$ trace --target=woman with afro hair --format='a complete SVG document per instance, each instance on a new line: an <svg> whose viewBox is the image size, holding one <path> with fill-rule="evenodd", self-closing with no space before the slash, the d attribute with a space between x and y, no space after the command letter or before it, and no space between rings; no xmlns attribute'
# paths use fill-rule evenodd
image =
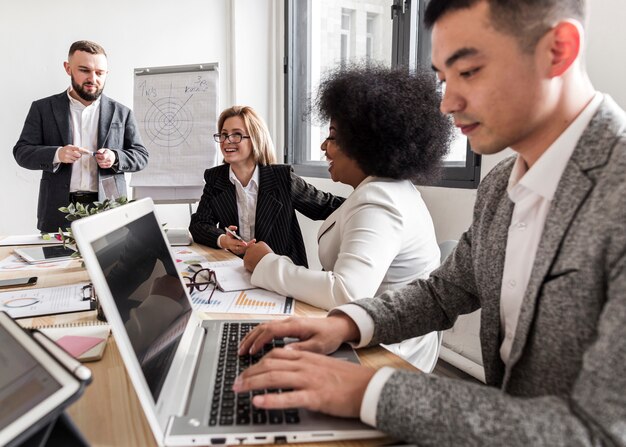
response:
<svg viewBox="0 0 626 447"><path fill-rule="evenodd" d="M433 74L367 65L342 67L328 75L321 83L314 106L320 118L329 123L329 133L321 148L326 155L332 180L353 186L354 190L341 207L326 219L318 232L319 256L324 271L316 271L295 265L289 258L275 254L267 244L258 243L249 248L244 258L245 267L252 272L253 284L328 310L360 298L376 296L387 290L400 288L414 280L427 277L439 264L440 254L431 217L414 183L426 181L436 174L447 151L451 132L451 122L439 111L440 97ZM435 364L439 346L438 333L432 333L388 347L424 371L430 372Z"/></svg>

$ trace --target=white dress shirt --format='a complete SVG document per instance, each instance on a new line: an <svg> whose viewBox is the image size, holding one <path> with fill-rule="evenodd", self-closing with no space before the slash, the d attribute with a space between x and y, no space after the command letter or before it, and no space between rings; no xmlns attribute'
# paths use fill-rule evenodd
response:
<svg viewBox="0 0 626 447"><path fill-rule="evenodd" d="M231 167L229 170L229 179L235 185L236 191L238 215L239 216L238 229L239 235L246 241L253 240L255 233L256 206L258 197L259 181L259 176L258 167L256 165L249 183L244 187L236 176Z"/></svg>
<svg viewBox="0 0 626 447"><path fill-rule="evenodd" d="M87 106L70 96L71 86L67 92L70 104L70 120L72 136L72 144L76 146L84 148L94 152L98 150L97 144L100 109L100 98ZM72 172L70 184L70 192L98 192L98 166L94 157L84 154L77 161L72 164ZM60 163L59 152L62 147L58 147L53 163L57 164Z"/></svg>
<svg viewBox="0 0 626 447"><path fill-rule="evenodd" d="M541 156L530 169L521 157L517 157L511 173L507 190L509 197L514 204L511 222L508 234L501 290L500 313L503 341L500 348L500 357L507 364L515 335L518 319L546 219L555 193L562 175L580 137L598 108L603 98L603 94L597 93L578 116Z"/></svg>
<svg viewBox="0 0 626 447"><path fill-rule="evenodd" d="M504 337L500 350L503 361L507 362L514 337L520 310L534 262L535 256L554 194L564 170L573 152L580 137L598 108L603 98L602 93L597 93L579 115L542 155L530 170L519 155L512 170L507 190L510 198L515 203L508 235L501 293L501 325ZM376 408L384 385L393 372L392 368L385 367L380 369L371 379L365 392L360 411L360 419L371 426L376 426ZM330 311L329 315L341 311L354 320L359 329L361 337L356 347L367 346L373 337L374 327L373 320L365 310L355 305L347 304Z"/></svg>

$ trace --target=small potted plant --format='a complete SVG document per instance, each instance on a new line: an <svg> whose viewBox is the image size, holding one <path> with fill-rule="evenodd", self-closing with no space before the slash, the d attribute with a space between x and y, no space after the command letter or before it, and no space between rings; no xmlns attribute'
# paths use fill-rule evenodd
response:
<svg viewBox="0 0 626 447"><path fill-rule="evenodd" d="M111 209L124 205L130 202L125 196L113 199L106 199L101 202L94 202L93 205L89 204L85 205L80 203L72 203L65 207L60 207L59 211L65 213L65 219L70 222L102 212ZM69 247L77 251L71 257L80 257L80 253L79 251L72 233L71 227L66 227L65 231L60 227L58 231L58 237L63 243L63 247Z"/></svg>
<svg viewBox="0 0 626 447"><path fill-rule="evenodd" d="M59 208L59 211L66 213L65 218L70 222L86 217L100 213L104 211L124 205L130 202L124 195L120 197L112 200L106 199L102 202L94 202L93 205L84 205L80 203L70 204L66 207ZM58 236L63 243L63 247L70 247L76 251L72 256L77 258L81 256L72 232L71 227L67 227L64 232L61 227L58 231ZM97 299L95 292L92 288L92 298L96 301L97 317L100 320L106 321L103 311Z"/></svg>

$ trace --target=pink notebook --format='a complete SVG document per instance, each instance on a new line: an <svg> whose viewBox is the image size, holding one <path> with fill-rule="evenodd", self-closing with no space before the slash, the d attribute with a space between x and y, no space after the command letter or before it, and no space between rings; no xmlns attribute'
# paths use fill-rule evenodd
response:
<svg viewBox="0 0 626 447"><path fill-rule="evenodd" d="M78 358L92 348L101 343L105 343L106 339L98 337L66 335L56 340L56 343L73 356Z"/></svg>
<svg viewBox="0 0 626 447"><path fill-rule="evenodd" d="M78 324L74 325L70 324L65 326L49 327L38 329L58 344L69 353L80 361L85 362L99 360L103 355L107 344L107 340L110 333L110 328L108 324L98 323L82 325Z"/></svg>

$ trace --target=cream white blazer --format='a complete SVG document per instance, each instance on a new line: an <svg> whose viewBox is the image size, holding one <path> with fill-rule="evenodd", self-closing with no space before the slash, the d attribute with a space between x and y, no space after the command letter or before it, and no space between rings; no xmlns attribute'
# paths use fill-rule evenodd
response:
<svg viewBox="0 0 626 447"><path fill-rule="evenodd" d="M428 277L429 273L439 266L440 254L431 217L419 192L410 181L373 177L367 177L353 192L339 208L324 221L318 233L319 257L324 270L316 271L295 265L288 257L271 254L267 255L258 263L251 280L253 284L325 309L329 309L361 298L377 296L386 290L399 288L416 279ZM438 342L436 333L432 333L388 347L426 372L431 371L436 361Z"/></svg>

